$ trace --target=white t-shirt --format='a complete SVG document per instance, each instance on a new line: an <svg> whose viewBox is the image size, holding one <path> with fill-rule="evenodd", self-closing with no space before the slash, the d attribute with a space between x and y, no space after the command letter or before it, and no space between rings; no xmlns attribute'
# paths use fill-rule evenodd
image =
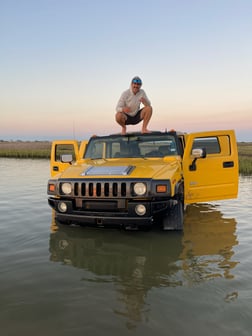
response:
<svg viewBox="0 0 252 336"><path fill-rule="evenodd" d="M130 88L125 91L122 94L117 104L116 108L116 112L122 112L122 109L125 107L129 107L131 111L132 112L126 113L131 116L133 116L132 117L136 115L140 108L141 103L139 99L144 98L149 106L151 103L143 89L140 89L135 95L132 91L131 88Z"/></svg>

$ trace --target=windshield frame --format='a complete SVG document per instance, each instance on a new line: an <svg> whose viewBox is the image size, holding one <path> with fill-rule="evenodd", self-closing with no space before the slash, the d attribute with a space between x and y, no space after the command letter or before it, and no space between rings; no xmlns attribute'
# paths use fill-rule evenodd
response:
<svg viewBox="0 0 252 336"><path fill-rule="evenodd" d="M90 139L84 155L84 159L104 159L127 158L138 158L159 157L181 155L178 138L175 132L168 132L164 133L160 132L153 132L148 134L134 133L130 133L125 135L117 134L106 136L97 136ZM163 147L163 151L161 151L161 147Z"/></svg>

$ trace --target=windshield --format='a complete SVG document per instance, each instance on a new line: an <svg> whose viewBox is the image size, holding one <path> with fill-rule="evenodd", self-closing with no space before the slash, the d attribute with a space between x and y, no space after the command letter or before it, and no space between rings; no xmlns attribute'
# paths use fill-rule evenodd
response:
<svg viewBox="0 0 252 336"><path fill-rule="evenodd" d="M157 135L147 135L128 136L130 135L122 136L96 137L90 139L84 158L89 158L94 159L103 158L107 159L114 158L124 158L157 157L172 156L178 154L175 138L173 135L167 134Z"/></svg>

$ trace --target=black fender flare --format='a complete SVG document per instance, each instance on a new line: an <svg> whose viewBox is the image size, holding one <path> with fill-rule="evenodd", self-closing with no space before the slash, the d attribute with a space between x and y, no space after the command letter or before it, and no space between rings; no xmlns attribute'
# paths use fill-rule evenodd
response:
<svg viewBox="0 0 252 336"><path fill-rule="evenodd" d="M184 184L183 180L180 180L180 181L176 183L175 190L175 198L178 200L182 201L183 205L184 203Z"/></svg>

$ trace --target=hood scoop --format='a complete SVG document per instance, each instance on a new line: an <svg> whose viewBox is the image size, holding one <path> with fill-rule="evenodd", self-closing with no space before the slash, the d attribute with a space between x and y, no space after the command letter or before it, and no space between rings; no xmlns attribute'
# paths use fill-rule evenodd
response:
<svg viewBox="0 0 252 336"><path fill-rule="evenodd" d="M107 167L101 166L91 166L81 173L81 176L86 176L105 175L118 175L125 176L130 174L131 172L135 167L130 165L131 166L111 166Z"/></svg>

